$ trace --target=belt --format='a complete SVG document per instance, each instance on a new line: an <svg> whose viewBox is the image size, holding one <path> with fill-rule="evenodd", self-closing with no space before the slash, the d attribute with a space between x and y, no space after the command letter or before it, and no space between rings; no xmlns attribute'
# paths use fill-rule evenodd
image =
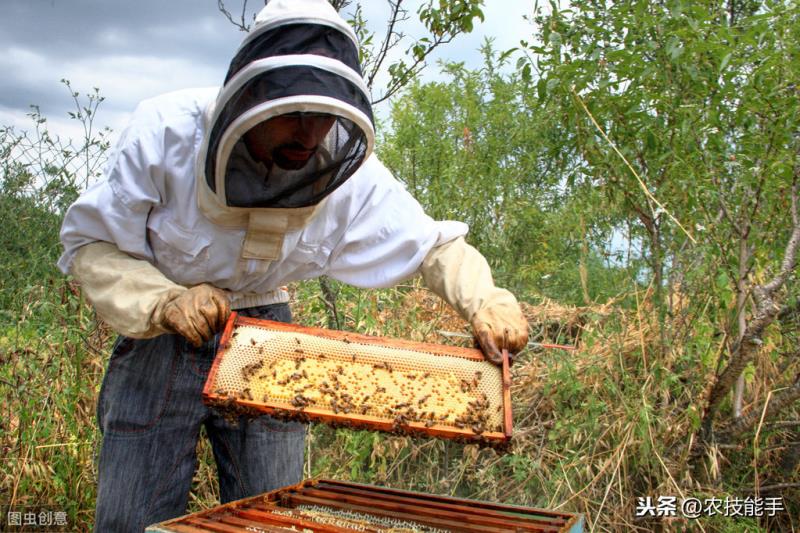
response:
<svg viewBox="0 0 800 533"><path fill-rule="evenodd" d="M262 293L256 293L233 291L227 291L231 307L231 309L236 310L279 303L285 303L289 302L289 294L285 287Z"/></svg>

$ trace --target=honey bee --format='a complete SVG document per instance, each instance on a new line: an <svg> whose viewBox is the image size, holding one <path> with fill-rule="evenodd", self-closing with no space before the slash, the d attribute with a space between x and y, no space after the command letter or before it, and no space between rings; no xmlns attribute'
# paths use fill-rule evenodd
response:
<svg viewBox="0 0 800 533"><path fill-rule="evenodd" d="M256 345L256 340L254 338L250 338L250 344L252 345Z"/></svg>
<svg viewBox="0 0 800 533"><path fill-rule="evenodd" d="M312 402L301 394L296 394L291 403L295 408L301 409L307 406L307 405Z"/></svg>
<svg viewBox="0 0 800 533"><path fill-rule="evenodd" d="M294 339L298 345L302 343L301 342L299 338L295 337L294 338Z"/></svg>
<svg viewBox="0 0 800 533"><path fill-rule="evenodd" d="M223 398L217 401L216 404L219 408L226 410L229 409L235 405L235 397L232 395L228 395Z"/></svg>

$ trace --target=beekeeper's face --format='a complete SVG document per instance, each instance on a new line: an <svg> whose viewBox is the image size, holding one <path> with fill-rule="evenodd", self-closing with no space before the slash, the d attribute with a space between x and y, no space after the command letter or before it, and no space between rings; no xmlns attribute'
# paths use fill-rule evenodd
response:
<svg viewBox="0 0 800 533"><path fill-rule="evenodd" d="M298 112L274 117L251 128L244 136L248 149L253 156L268 165L274 164L281 168L288 170L297 170L303 168L319 149L320 144L328 134L335 121L335 117L322 113L302 113Z"/></svg>

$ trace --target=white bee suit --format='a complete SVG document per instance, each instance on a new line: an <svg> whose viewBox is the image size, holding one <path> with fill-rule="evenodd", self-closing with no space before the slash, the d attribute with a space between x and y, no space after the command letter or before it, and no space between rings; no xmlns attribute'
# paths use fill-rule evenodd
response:
<svg viewBox="0 0 800 533"><path fill-rule="evenodd" d="M478 310L500 303L516 307L516 299L506 290L495 288L485 259L462 239L469 229L462 222L433 220L373 154L374 135L368 91L361 78L355 34L325 0L273 0L259 13L254 30L247 36L234 57L222 88L178 91L144 101L138 106L110 158L105 179L91 186L67 212L60 235L65 249L58 266L78 279L99 314L119 332L132 337L150 337L165 332L157 320L162 306L186 288L206 283L227 291L233 310L287 301L284 284L323 275L360 287L388 287L421 272L427 284L469 321ZM314 155L302 169L288 171L256 161L245 146L245 134L254 127L275 117L308 113L330 117L336 121Z"/></svg>
<svg viewBox="0 0 800 533"><path fill-rule="evenodd" d="M274 260L242 258L246 227L227 228L213 223L199 210L194 169L204 130L204 109L214 100L215 90L179 91L141 103L110 159L108 179L94 184L67 212L61 234L65 250L58 267L68 273L77 252L85 245L97 241L110 242L126 254L153 264L172 284L190 286L206 282L231 291L233 308L286 301L287 295L277 290L288 282L326 275L360 287L388 287L414 275L428 252L434 247L466 234L468 226L459 222L436 222L375 157L371 156L353 176L327 198L308 221L298 215L295 225L289 220L279 220L288 226L278 256ZM120 324L142 322L121 316ZM127 331L134 337L145 332Z"/></svg>

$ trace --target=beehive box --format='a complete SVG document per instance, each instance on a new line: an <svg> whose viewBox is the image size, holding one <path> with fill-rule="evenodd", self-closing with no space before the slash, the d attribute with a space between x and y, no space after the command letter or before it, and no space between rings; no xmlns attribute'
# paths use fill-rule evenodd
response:
<svg viewBox="0 0 800 533"><path fill-rule="evenodd" d="M434 495L331 480L308 480L299 484L257 496L230 503L151 526L146 531L154 533L267 532L347 533L356 531L378 533L438 533L461 532L467 533L554 532L579 533L583 531L583 520L580 515Z"/></svg>
<svg viewBox="0 0 800 533"><path fill-rule="evenodd" d="M230 415L267 413L282 418L313 420L359 428L469 440L497 446L507 444L512 432L508 359L502 368L486 361L479 350L371 336L237 316L233 314L220 341L220 348L208 377L203 393L205 402Z"/></svg>

